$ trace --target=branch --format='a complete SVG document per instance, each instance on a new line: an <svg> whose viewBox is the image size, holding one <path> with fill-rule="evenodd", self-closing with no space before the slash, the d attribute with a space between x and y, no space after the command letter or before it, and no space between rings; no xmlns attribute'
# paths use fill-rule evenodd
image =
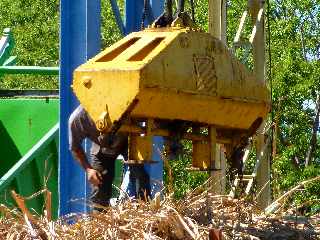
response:
<svg viewBox="0 0 320 240"><path fill-rule="evenodd" d="M320 93L318 90L317 95L316 106L315 111L316 109L316 115L313 124L312 133L308 150L306 154L305 163L305 167L309 166L314 156L315 149L317 142L317 132L319 128L319 124L320 108Z"/></svg>
<svg viewBox="0 0 320 240"><path fill-rule="evenodd" d="M301 32L301 39L302 51L304 60L307 61L307 57L305 43L304 31L304 27L303 24L300 28Z"/></svg>
<svg viewBox="0 0 320 240"><path fill-rule="evenodd" d="M296 186L291 189L281 196L276 200L272 203L266 208L265 209L266 214L271 214L275 212L281 207L281 203L283 202L291 195L296 191L302 187L303 187L308 184L315 181L319 181L320 180L320 176L318 176L311 179L303 181Z"/></svg>

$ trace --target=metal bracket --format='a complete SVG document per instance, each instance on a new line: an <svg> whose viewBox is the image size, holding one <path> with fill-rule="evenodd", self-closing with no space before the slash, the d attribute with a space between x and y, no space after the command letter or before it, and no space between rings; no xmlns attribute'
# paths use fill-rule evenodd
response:
<svg viewBox="0 0 320 240"><path fill-rule="evenodd" d="M151 164L155 164L159 162L160 161L148 160L143 161L131 160L123 160L123 162L122 160L123 164L132 165L138 165Z"/></svg>
<svg viewBox="0 0 320 240"><path fill-rule="evenodd" d="M205 168L207 169L203 168L193 167L188 167L190 168L185 168L189 171L194 171L209 172L213 172L220 171L223 169L217 168Z"/></svg>

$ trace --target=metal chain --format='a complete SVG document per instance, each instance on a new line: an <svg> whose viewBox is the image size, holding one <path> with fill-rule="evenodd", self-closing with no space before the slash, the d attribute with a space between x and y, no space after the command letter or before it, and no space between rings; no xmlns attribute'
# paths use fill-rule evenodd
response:
<svg viewBox="0 0 320 240"><path fill-rule="evenodd" d="M148 0L144 0L144 4L142 16L141 23L141 30L144 30L144 23L146 18L148 7Z"/></svg>
<svg viewBox="0 0 320 240"><path fill-rule="evenodd" d="M177 15L182 12L184 12L184 8L185 0L179 0L177 12Z"/></svg>
<svg viewBox="0 0 320 240"><path fill-rule="evenodd" d="M166 0L165 9L165 13L169 22L171 22L173 17L172 4L172 0Z"/></svg>
<svg viewBox="0 0 320 240"><path fill-rule="evenodd" d="M192 0L190 0L191 12L192 21L195 23L195 12L194 1Z"/></svg>

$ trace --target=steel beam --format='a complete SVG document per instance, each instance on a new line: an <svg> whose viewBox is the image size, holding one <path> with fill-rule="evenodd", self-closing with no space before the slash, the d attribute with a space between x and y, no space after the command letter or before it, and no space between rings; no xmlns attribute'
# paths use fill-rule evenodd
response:
<svg viewBox="0 0 320 240"><path fill-rule="evenodd" d="M209 0L208 5L208 19L209 17L208 26L208 30L211 35L219 39L223 42L226 43L226 1L224 0Z"/></svg>
<svg viewBox="0 0 320 240"><path fill-rule="evenodd" d="M48 67L30 66L0 66L0 74L29 74L48 75L59 75L59 67Z"/></svg>
<svg viewBox="0 0 320 240"><path fill-rule="evenodd" d="M126 0L125 3L125 31L126 35L130 33L135 31L139 31L141 26L142 15L143 9L143 0Z"/></svg>
<svg viewBox="0 0 320 240"><path fill-rule="evenodd" d="M119 8L117 2L117 0L110 0L110 2L115 18L117 25L119 29L123 36L125 33L125 27L123 23Z"/></svg>
<svg viewBox="0 0 320 240"><path fill-rule="evenodd" d="M100 51L100 0L80 0L76 1L64 0L60 0L60 138L59 161L59 214L64 215L73 212L83 212L87 210L83 199L87 197L87 183L84 171L80 167L73 159L68 148L68 119L70 115L79 103L71 91L72 75L75 68Z"/></svg>
<svg viewBox="0 0 320 240"><path fill-rule="evenodd" d="M15 178L19 175L21 171L29 165L31 161L33 161L39 153L45 149L56 138L58 134L59 124L57 123L54 127L49 130L27 153L18 161L17 161L11 169L4 175L0 178L0 192L4 192L3 191L13 180Z"/></svg>
<svg viewBox="0 0 320 240"><path fill-rule="evenodd" d="M0 67L1 65L5 66L8 65L12 65L14 64L16 60L16 56L10 56L11 53L14 47L14 40L10 28L7 28L3 30L3 35L0 39Z"/></svg>
<svg viewBox="0 0 320 240"><path fill-rule="evenodd" d="M250 39L253 44L253 55L254 65L253 70L256 76L257 80L260 84L265 84L265 69L266 65L265 60L265 14L264 10L265 6L265 2L261 0L254 0L249 2L248 6L251 14L252 21L254 24L253 30ZM257 156L262 156L258 159L261 163L257 171L257 188L261 193L258 198L258 203L259 207L264 208L268 206L271 202L270 169L270 157L271 151L268 145L271 143L265 143L265 137L262 133L267 123L264 121L261 125L257 137L256 146Z"/></svg>
<svg viewBox="0 0 320 240"><path fill-rule="evenodd" d="M0 89L0 98L3 97L9 98L8 97L12 98L25 96L31 98L58 98L59 96L59 90L43 90L39 89L21 90L14 90Z"/></svg>
<svg viewBox="0 0 320 240"><path fill-rule="evenodd" d="M253 70L256 75L257 79L261 84L265 83L265 22L264 24L265 19L264 14L265 2L261 0L255 0L249 2L249 9L251 13L252 23L253 21L254 25L250 40L253 45L253 52L254 68Z"/></svg>
<svg viewBox="0 0 320 240"><path fill-rule="evenodd" d="M164 0L150 0L150 4L152 9L152 11L154 18L156 18L162 14L164 7Z"/></svg>
<svg viewBox="0 0 320 240"><path fill-rule="evenodd" d="M142 0L126 0L125 3L125 33L128 34L135 31L139 31L141 28L142 17L144 5L144 1ZM147 8L147 10L145 22L147 24L151 24L153 20L159 16L163 11L164 5L164 0L149 0Z"/></svg>
<svg viewBox="0 0 320 240"><path fill-rule="evenodd" d="M209 0L208 3L208 32L213 36L219 39L226 44L226 0ZM216 194L224 194L226 182L225 178L226 174L226 159L222 153L221 146L213 144L211 151L211 160L214 167L222 170L211 172L211 176L214 180L214 184L211 190Z"/></svg>
<svg viewBox="0 0 320 240"><path fill-rule="evenodd" d="M155 164L150 164L145 166L145 168L150 177L151 181L151 194L153 198L155 194L155 193L159 192L162 190L163 186L162 187L163 181L163 162L162 155L164 143L163 137L157 136L153 138L153 152L152 156L153 160L157 161L157 163ZM164 0L150 0L150 4L152 9L152 14L154 18L157 18L163 12L164 6ZM147 23L151 25L151 22Z"/></svg>

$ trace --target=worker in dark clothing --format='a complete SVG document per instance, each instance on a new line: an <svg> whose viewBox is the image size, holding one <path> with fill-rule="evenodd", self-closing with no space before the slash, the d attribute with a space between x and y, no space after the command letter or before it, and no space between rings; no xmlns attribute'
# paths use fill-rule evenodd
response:
<svg viewBox="0 0 320 240"><path fill-rule="evenodd" d="M80 105L72 114L69 119L69 147L74 157L86 172L88 180L92 185L93 191L90 200L94 203L104 206L109 205L109 201L112 195L112 184L115 174L115 159L121 154L125 157L127 152L128 144L128 136L122 133L118 133L113 135L107 134L103 134L97 130L96 125L83 108ZM92 141L92 145L90 153L91 159L91 164L87 159L86 155L82 147L82 141L87 138Z"/></svg>

